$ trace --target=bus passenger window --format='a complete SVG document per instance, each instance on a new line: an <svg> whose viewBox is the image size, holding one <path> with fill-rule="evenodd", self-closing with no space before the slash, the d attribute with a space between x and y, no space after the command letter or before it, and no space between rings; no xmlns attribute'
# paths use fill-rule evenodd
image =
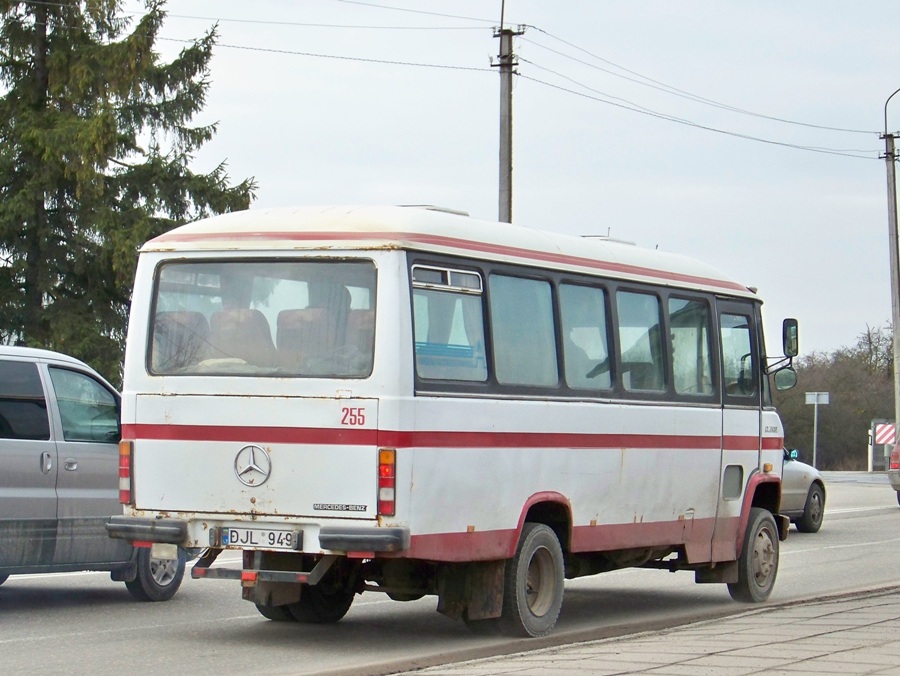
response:
<svg viewBox="0 0 900 676"><path fill-rule="evenodd" d="M677 394L692 395L709 395L713 394L712 371L712 362L710 344L710 316L708 304L702 301L670 298L668 305L673 357L674 387Z"/></svg>
<svg viewBox="0 0 900 676"><path fill-rule="evenodd" d="M604 290L595 288L570 284L562 284L559 288L560 308L561 314L565 379L568 386L577 389L606 390L611 387L611 381L606 312L606 294Z"/></svg>
<svg viewBox="0 0 900 676"><path fill-rule="evenodd" d="M733 397L751 397L755 395L757 390L756 383L755 360L752 347L750 318L748 316L723 313L720 318L723 364L723 376L726 395Z"/></svg>
<svg viewBox="0 0 900 676"><path fill-rule="evenodd" d="M413 305L416 372L420 378L446 380L484 382L488 377L484 348L484 327L481 296L481 276L475 273L442 269L425 266L413 266Z"/></svg>
<svg viewBox="0 0 900 676"><path fill-rule="evenodd" d="M490 278L490 305L493 351L496 378L502 385L555 386L558 381L556 347L550 283L540 281L492 274Z"/></svg>
<svg viewBox="0 0 900 676"><path fill-rule="evenodd" d="M619 344L623 385L627 391L664 391L666 386L661 333L659 298L652 294L620 291L616 295L618 318Z"/></svg>

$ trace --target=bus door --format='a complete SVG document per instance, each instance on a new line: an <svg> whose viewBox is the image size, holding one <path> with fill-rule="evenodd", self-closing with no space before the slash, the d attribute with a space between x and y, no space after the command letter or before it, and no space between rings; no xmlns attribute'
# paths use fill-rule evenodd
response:
<svg viewBox="0 0 900 676"><path fill-rule="evenodd" d="M722 460L718 509L713 541L713 561L734 560L742 506L749 477L758 469L760 461L760 378L758 334L755 324L757 315L753 303L719 299L717 306L723 411L722 420Z"/></svg>

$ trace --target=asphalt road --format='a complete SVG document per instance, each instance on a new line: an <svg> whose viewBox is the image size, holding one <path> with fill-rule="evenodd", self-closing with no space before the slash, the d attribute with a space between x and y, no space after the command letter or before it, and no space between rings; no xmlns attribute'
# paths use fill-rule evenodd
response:
<svg viewBox="0 0 900 676"><path fill-rule="evenodd" d="M270 622L261 617L252 605L241 600L238 584L228 580L186 580L175 598L168 603L144 604L132 601L123 584L110 581L107 574L95 573L19 576L0 586L0 650L5 674L120 674L137 672L211 674L383 674L483 656L505 654L530 648L628 633L735 613L747 608L732 601L723 585L694 585L692 574L645 570L626 570L567 582L563 609L555 633L546 639L528 641L471 635L462 623L451 621L435 612L436 598L400 604L374 592L361 596L341 623L325 627ZM794 531L782 546L779 575L771 600L783 601L899 583L900 507L883 474L826 473L827 495L825 523L817 535Z"/></svg>

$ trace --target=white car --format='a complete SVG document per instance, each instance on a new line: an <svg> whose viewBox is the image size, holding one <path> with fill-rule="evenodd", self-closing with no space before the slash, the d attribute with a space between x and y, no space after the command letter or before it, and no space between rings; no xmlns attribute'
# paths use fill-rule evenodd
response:
<svg viewBox="0 0 900 676"><path fill-rule="evenodd" d="M800 532L815 533L820 529L824 515L826 493L824 482L819 473L814 467L800 461L798 451L785 449L783 462L781 514L788 516Z"/></svg>

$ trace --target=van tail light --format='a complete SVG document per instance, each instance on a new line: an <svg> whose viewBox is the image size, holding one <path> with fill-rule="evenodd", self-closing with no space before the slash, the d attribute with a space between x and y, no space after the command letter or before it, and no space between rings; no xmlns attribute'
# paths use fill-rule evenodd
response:
<svg viewBox="0 0 900 676"><path fill-rule="evenodd" d="M396 450L383 448L378 451L379 455L378 476L378 514L384 516L394 516L396 511L395 500L396 476L395 466L396 458Z"/></svg>
<svg viewBox="0 0 900 676"><path fill-rule="evenodd" d="M895 447L892 451L890 457L890 461L889 468L892 470L900 470L900 447Z"/></svg>
<svg viewBox="0 0 900 676"><path fill-rule="evenodd" d="M133 504L132 486L132 469L133 447L133 441L127 440L123 440L119 442L119 469L118 473L119 481L119 502L124 505L129 505Z"/></svg>

